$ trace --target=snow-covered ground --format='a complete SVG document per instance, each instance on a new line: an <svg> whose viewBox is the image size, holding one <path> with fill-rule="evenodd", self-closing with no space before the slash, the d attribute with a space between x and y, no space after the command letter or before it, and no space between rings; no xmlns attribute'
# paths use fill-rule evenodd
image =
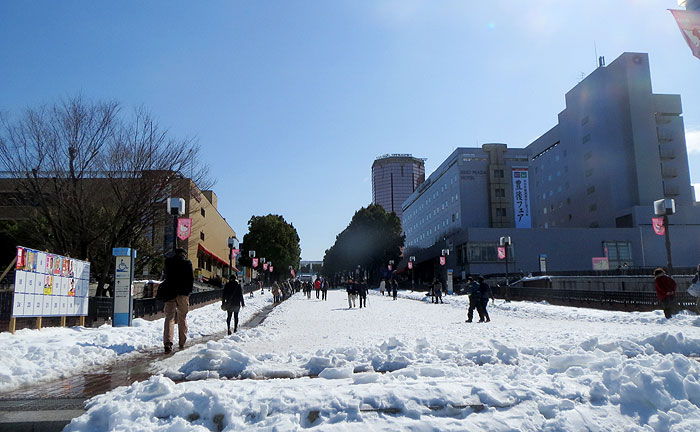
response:
<svg viewBox="0 0 700 432"><path fill-rule="evenodd" d="M275 308L261 326L187 349L153 364L154 378L90 399L87 412L67 426L66 431L139 430L297 430L307 428L322 430L416 430L563 431L576 430L635 431L700 430L700 317L685 313L666 321L661 312L627 313L554 306L542 303L497 301L490 309L491 323L465 323L467 297L447 297L444 305L433 305L420 294L402 293L397 301L371 293L367 309L349 309L345 293L330 291L328 301L309 300L299 294ZM212 308L193 311L192 321L216 310ZM161 329L154 323L153 338L157 341ZM139 334L144 326L126 330Z"/></svg>
<svg viewBox="0 0 700 432"><path fill-rule="evenodd" d="M0 382L0 394L10 391L21 386L52 380L86 372L112 363L120 359L125 359L147 350L162 348L164 319L150 321L134 318L132 327L113 328L109 324L96 328L73 327L69 328L51 327L40 330L25 329L17 331L15 335L5 332L0 333ZM220 302L192 310L188 314L188 347L196 343L198 338L226 331L226 312L220 311ZM246 297L246 307L241 310L239 317L241 323L246 321L265 306L272 303L272 297L268 290L262 297L258 291L253 299ZM175 333L175 345L177 348L177 327Z"/></svg>

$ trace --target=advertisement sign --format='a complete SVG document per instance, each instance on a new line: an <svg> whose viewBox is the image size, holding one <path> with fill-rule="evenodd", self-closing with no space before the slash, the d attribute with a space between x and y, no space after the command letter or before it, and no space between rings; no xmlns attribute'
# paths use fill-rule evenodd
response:
<svg viewBox="0 0 700 432"><path fill-rule="evenodd" d="M593 270L609 270L609 261L607 257L593 257L592 260L592 266Z"/></svg>
<svg viewBox="0 0 700 432"><path fill-rule="evenodd" d="M252 264L253 268L257 268L258 267L259 259L260 258L252 258Z"/></svg>
<svg viewBox="0 0 700 432"><path fill-rule="evenodd" d="M446 260L445 256L440 256L439 263L440 261L440 265L444 266L446 264Z"/></svg>
<svg viewBox="0 0 700 432"><path fill-rule="evenodd" d="M540 272L545 273L546 273L547 269L547 255L545 254L540 254L539 256Z"/></svg>
<svg viewBox="0 0 700 432"><path fill-rule="evenodd" d="M700 11L682 10L670 10L674 17L684 38L691 50L694 56L700 58Z"/></svg>
<svg viewBox="0 0 700 432"><path fill-rule="evenodd" d="M24 247L17 247L17 257L15 277L15 289L13 298L12 317L84 316L88 314L89 281L90 263L85 261L39 251Z"/></svg>
<svg viewBox="0 0 700 432"><path fill-rule="evenodd" d="M133 311L133 294L132 290L133 284L133 264L136 257L136 251L129 248L114 248L112 253L115 258L114 298L113 315L113 327L131 326Z"/></svg>
<svg viewBox="0 0 700 432"><path fill-rule="evenodd" d="M505 259L506 251L505 246L500 246L496 249L498 249L498 259L502 260Z"/></svg>
<svg viewBox="0 0 700 432"><path fill-rule="evenodd" d="M653 218L652 219L652 223L654 230L654 232L658 235L664 235L665 233L664 217L655 217Z"/></svg>
<svg viewBox="0 0 700 432"><path fill-rule="evenodd" d="M185 240L189 238L191 234L191 230L192 220L191 218L178 218L177 237L182 240Z"/></svg>
<svg viewBox="0 0 700 432"><path fill-rule="evenodd" d="M513 193L514 215L516 228L531 228L531 218L529 198L529 187L528 168L513 168L512 171Z"/></svg>

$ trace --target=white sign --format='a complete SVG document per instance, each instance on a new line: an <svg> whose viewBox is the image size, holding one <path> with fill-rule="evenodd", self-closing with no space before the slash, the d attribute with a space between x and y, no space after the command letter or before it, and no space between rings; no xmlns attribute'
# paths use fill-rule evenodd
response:
<svg viewBox="0 0 700 432"><path fill-rule="evenodd" d="M513 197L515 228L531 228L531 217L529 197L529 185L528 168L512 168L513 193Z"/></svg>
<svg viewBox="0 0 700 432"><path fill-rule="evenodd" d="M88 314L89 282L90 263L84 261L18 246L14 296L12 312L13 317L85 316Z"/></svg>

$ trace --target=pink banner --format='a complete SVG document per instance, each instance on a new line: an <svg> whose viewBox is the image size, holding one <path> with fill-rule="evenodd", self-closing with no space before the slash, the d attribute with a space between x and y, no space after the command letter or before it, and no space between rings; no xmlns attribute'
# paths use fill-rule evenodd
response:
<svg viewBox="0 0 700 432"><path fill-rule="evenodd" d="M272 266L270 266L269 269L270 272L272 273L274 269L274 267Z"/></svg>
<svg viewBox="0 0 700 432"><path fill-rule="evenodd" d="M408 269L412 269L413 267L413 263L409 261L408 264Z"/></svg>
<svg viewBox="0 0 700 432"><path fill-rule="evenodd" d="M392 266L390 263L388 266L388 270L391 271L392 270Z"/></svg>
<svg viewBox="0 0 700 432"><path fill-rule="evenodd" d="M258 267L259 259L260 258L252 258L252 264L253 268L257 268Z"/></svg>
<svg viewBox="0 0 700 432"><path fill-rule="evenodd" d="M665 233L664 217L656 217L652 219L652 223L654 230L654 232L658 235L664 235Z"/></svg>
<svg viewBox="0 0 700 432"><path fill-rule="evenodd" d="M700 58L700 12L687 10L670 10L674 17L684 37L694 56Z"/></svg>
<svg viewBox="0 0 700 432"><path fill-rule="evenodd" d="M440 256L440 265L444 266L446 264L446 260L445 256Z"/></svg>
<svg viewBox="0 0 700 432"><path fill-rule="evenodd" d="M498 249L498 259L502 259L501 260L505 259L505 253L506 255L505 248L506 247L499 246Z"/></svg>
<svg viewBox="0 0 700 432"><path fill-rule="evenodd" d="M267 271L268 269L268 263L263 263L263 267L262 265L264 271Z"/></svg>
<svg viewBox="0 0 700 432"><path fill-rule="evenodd" d="M192 220L191 218L178 218L177 237L182 240L185 240L189 238L191 234L191 230Z"/></svg>
<svg viewBox="0 0 700 432"><path fill-rule="evenodd" d="M294 269L292 269L294 268L290 269L290 270L291 275L294 279L296 276Z"/></svg>

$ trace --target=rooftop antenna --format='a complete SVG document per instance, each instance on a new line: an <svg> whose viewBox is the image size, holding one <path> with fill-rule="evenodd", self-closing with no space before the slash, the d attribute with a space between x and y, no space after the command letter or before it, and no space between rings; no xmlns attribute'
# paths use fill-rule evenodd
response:
<svg viewBox="0 0 700 432"><path fill-rule="evenodd" d="M599 59L597 51L597 45L594 39L594 50L595 56L597 63L599 60Z"/></svg>

